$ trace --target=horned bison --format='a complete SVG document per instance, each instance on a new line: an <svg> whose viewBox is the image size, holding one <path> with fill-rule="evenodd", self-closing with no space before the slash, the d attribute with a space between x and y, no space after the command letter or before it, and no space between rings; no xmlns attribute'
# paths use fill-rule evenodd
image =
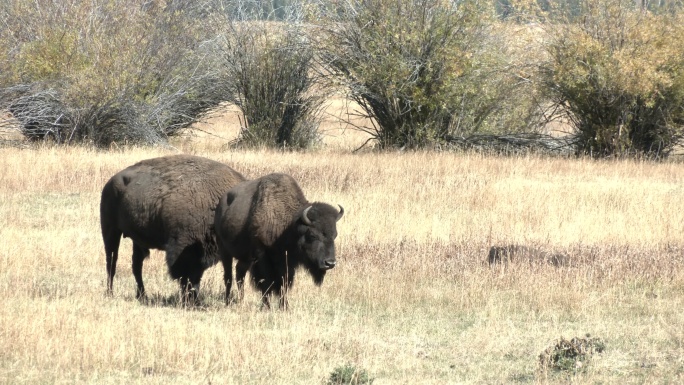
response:
<svg viewBox="0 0 684 385"><path fill-rule="evenodd" d="M229 302L232 279L232 258L237 259L236 276L238 288L238 299L242 299L244 278L248 269L255 286L261 291L263 304L269 308L269 295L279 295L281 308L286 309L288 305L286 293L293 283L296 268L302 266L309 271L316 285L321 285L327 271L336 265L334 240L337 236L336 222L343 216L344 210L341 205L339 211L329 204L318 202L310 203L295 180L289 175L276 173L239 184L222 196L216 210L215 221L217 240L224 269L224 277L226 285L226 301Z"/></svg>
<svg viewBox="0 0 684 385"><path fill-rule="evenodd" d="M173 155L140 161L112 176L103 188L100 207L101 227L106 256L106 265L108 277L107 292L112 293L121 236L131 238L133 244L132 269L137 285L136 297L140 299L146 295L142 277L143 260L150 256L150 249L165 250L170 277L179 281L184 298L196 299L200 281L205 270L219 261L214 228L214 211L222 194L245 179L242 175L225 164L201 157L186 155Z"/></svg>

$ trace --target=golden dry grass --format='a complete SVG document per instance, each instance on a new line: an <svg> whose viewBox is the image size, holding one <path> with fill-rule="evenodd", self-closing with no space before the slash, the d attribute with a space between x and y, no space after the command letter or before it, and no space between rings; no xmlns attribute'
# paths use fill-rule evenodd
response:
<svg viewBox="0 0 684 385"><path fill-rule="evenodd" d="M378 384L517 383L674 383L684 381L684 209L684 165L673 163L552 159L534 157L500 158L477 155L424 152L394 153L350 153L364 138L353 132L336 132L328 147L313 153L231 150L224 147L234 133L225 118L208 122L204 129L224 139L205 134L176 142L177 150L227 162L250 178L276 171L292 173L310 199L342 204L347 212L339 224L338 264L320 289L300 270L290 297L291 312L260 311L258 294L250 288L243 304L227 307L222 304L221 266L208 270L202 283L205 307L190 310L167 304L178 288L167 276L162 253L154 251L143 272L152 303L143 306L134 299L135 286L130 269L130 241L123 241L113 299L105 297L105 263L98 218L99 194L106 180L117 171L141 159L173 153L165 149L131 148L107 152L81 148L0 149L0 383L103 383L322 384L335 368L347 364L366 369ZM537 356L560 337L584 336L587 332L606 341L606 351L583 372L573 375L540 372ZM567 267L521 264L491 269L484 263L489 245L513 242L569 253L575 264Z"/></svg>

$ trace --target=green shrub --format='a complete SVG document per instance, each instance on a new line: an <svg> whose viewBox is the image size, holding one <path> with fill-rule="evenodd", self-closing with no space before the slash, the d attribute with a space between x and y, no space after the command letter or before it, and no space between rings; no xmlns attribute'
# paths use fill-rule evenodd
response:
<svg viewBox="0 0 684 385"><path fill-rule="evenodd" d="M503 78L501 56L486 48L492 41L487 25L490 20L488 9L475 1L452 2L439 0L412 0L399 2L391 0L357 0L346 2L326 11L325 32L318 41L323 60L322 68L327 69L332 79L346 88L351 99L359 104L366 115L372 118L376 125L370 132L380 148L421 147L430 146L448 141L450 136L458 136L481 130L498 110L500 102L508 90L499 83Z"/></svg>
<svg viewBox="0 0 684 385"><path fill-rule="evenodd" d="M681 138L684 118L684 41L672 36L684 36L684 19L677 13L658 14L635 8L634 2L629 0L583 0L581 17L571 17L546 24L548 40L545 46L549 59L541 65L543 85L553 103L576 131L576 141L579 152L599 156L627 155L666 156Z"/></svg>
<svg viewBox="0 0 684 385"><path fill-rule="evenodd" d="M366 370L357 368L353 365L347 364L347 365L335 368L325 385L353 385L372 384L375 379L370 378Z"/></svg>

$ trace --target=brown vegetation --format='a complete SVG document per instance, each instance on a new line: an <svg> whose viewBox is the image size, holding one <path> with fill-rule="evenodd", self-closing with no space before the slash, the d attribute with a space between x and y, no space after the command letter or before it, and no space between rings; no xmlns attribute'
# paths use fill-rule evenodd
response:
<svg viewBox="0 0 684 385"><path fill-rule="evenodd" d="M554 159L531 156L506 158L425 152L351 154L334 144L317 153L220 150L227 142L207 135L173 143L179 151L227 162L250 179L276 171L292 174L311 197L344 205L346 214L338 224L338 264L320 288L308 279L298 280L293 287L291 312L259 311L259 292L248 290L242 304L225 307L222 268L208 269L202 283L206 307L189 311L156 294L145 306L134 299L134 281L123 255L113 298L106 298L105 260L99 228L99 194L106 180L124 165L174 151L149 148L127 148L104 152L81 148L0 149L0 345L0 382L49 383L59 382L92 383L322 383L335 369L348 364L367 370L376 383L410 384L555 382L554 373L538 373L539 353L561 336L593 335L606 342L606 350L575 378L577 382L682 382L684 254L682 164ZM508 243L531 244L567 253L583 262L572 267L514 264L505 269L490 269L482 259L491 245ZM175 293L178 287L168 278L163 254L154 250L145 265L146 289L151 293ZM204 128L221 137L229 137L218 124ZM359 143L339 134L336 143ZM130 241L124 240L121 250L130 249Z"/></svg>

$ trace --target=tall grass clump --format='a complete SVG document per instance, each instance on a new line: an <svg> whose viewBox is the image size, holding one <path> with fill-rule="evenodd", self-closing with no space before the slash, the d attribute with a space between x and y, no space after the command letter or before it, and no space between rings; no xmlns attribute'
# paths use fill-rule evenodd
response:
<svg viewBox="0 0 684 385"><path fill-rule="evenodd" d="M350 364L346 364L345 366L340 366L335 368L324 385L369 385L373 383L374 379L370 377L365 369L358 368Z"/></svg>
<svg viewBox="0 0 684 385"><path fill-rule="evenodd" d="M247 147L308 148L320 141L318 127L320 123L322 105L326 95L324 90L316 86L317 80L312 69L314 51L302 22L302 8L296 4L278 8L278 12L263 13L270 1L239 1L232 4L232 8L222 14L216 22L220 30L219 47L221 68L226 77L233 80L229 100L239 108L241 115L241 131L237 143Z"/></svg>
<svg viewBox="0 0 684 385"><path fill-rule="evenodd" d="M12 112L13 122L28 139L50 139L57 143L89 142L101 146L124 142L156 144L164 143L168 137L179 133L220 102L223 92L214 72L204 58L209 52L202 50L200 43L207 38L201 20L203 14L199 6L174 2L150 2L99 0L84 2L71 0L63 1L40 0L31 2L9 0L0 4L0 46L0 108Z"/></svg>
<svg viewBox="0 0 684 385"><path fill-rule="evenodd" d="M684 24L680 10L666 12L650 11L628 0L584 0L579 3L580 11L578 16L568 11L545 22L546 36L545 49L549 59L540 64L543 87L562 118L570 123L575 132L575 140L578 152L600 157L605 156L640 155L651 157L667 156L681 139L684 123L684 40L673 37L684 36Z"/></svg>

